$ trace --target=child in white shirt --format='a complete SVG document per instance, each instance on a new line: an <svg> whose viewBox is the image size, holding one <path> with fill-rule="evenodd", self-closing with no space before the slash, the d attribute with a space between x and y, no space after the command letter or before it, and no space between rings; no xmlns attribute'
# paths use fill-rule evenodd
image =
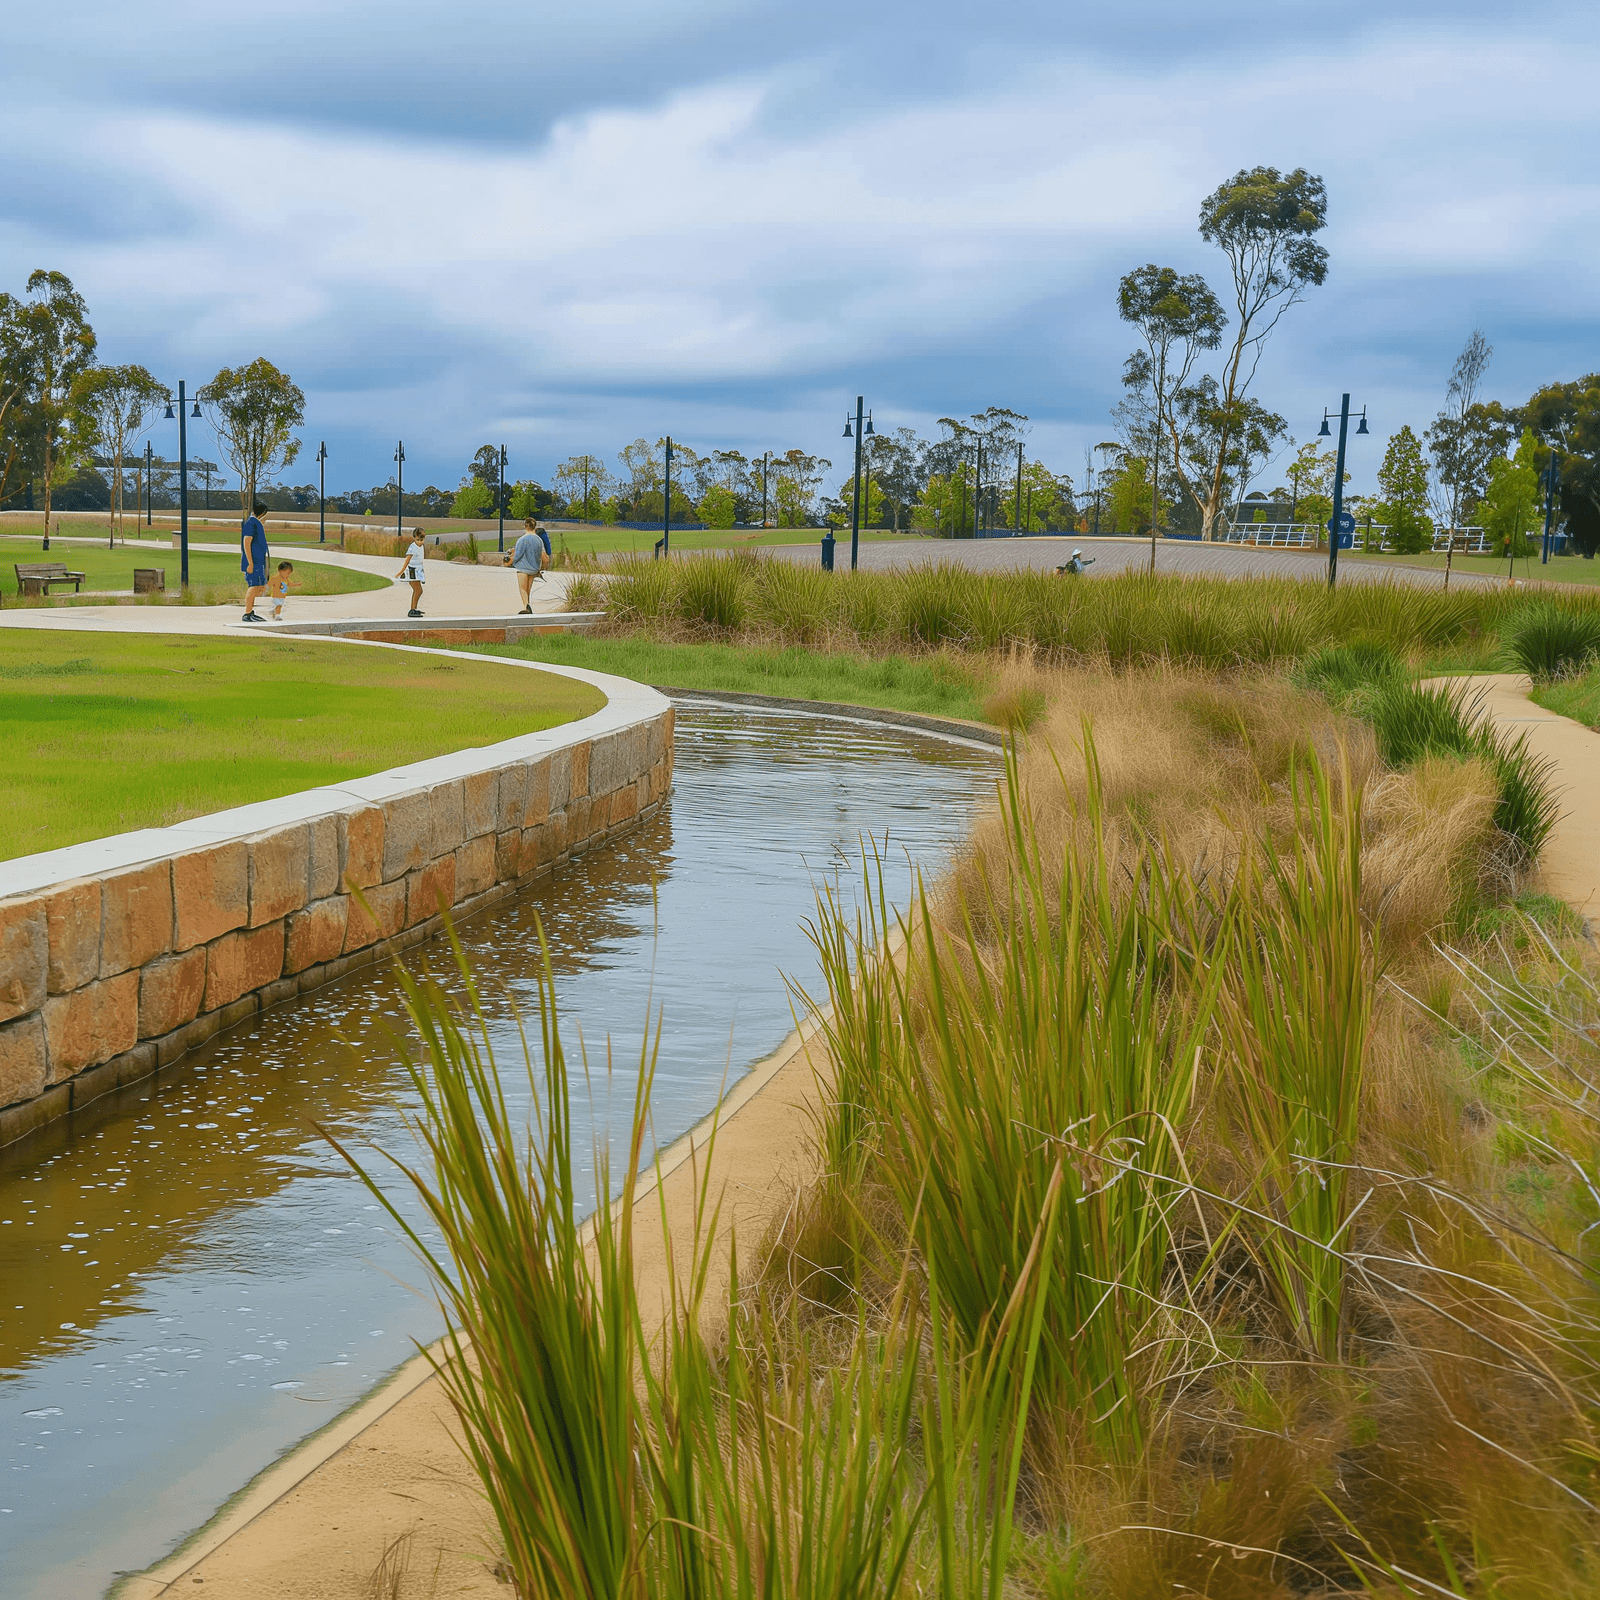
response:
<svg viewBox="0 0 1600 1600"><path fill-rule="evenodd" d="M413 530L411 544L406 552L405 559L397 577L409 581L411 588L411 606L407 616L414 618L423 616L420 603L426 578L424 569L425 547L423 531L419 528Z"/></svg>

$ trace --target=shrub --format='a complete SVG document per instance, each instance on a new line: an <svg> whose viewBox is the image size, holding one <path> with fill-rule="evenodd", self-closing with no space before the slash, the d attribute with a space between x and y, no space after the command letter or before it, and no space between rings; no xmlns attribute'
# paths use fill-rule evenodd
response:
<svg viewBox="0 0 1600 1600"><path fill-rule="evenodd" d="M747 578L740 563L712 554L677 560L675 564L676 610L683 619L720 630L737 630L745 620Z"/></svg>
<svg viewBox="0 0 1600 1600"><path fill-rule="evenodd" d="M1600 654L1600 611L1588 610L1577 612L1547 604L1528 607L1511 618L1504 631L1506 649L1521 669L1536 681L1548 681L1580 671Z"/></svg>

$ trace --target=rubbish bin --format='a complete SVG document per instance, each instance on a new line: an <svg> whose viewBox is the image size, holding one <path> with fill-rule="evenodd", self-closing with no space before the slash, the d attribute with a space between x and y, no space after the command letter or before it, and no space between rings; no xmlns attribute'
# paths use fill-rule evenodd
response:
<svg viewBox="0 0 1600 1600"><path fill-rule="evenodd" d="M165 592L165 570L161 568L135 568L133 574L133 588L135 594Z"/></svg>
<svg viewBox="0 0 1600 1600"><path fill-rule="evenodd" d="M835 539L831 531L826 533L821 541L821 566L824 571L832 572L834 568L834 561Z"/></svg>

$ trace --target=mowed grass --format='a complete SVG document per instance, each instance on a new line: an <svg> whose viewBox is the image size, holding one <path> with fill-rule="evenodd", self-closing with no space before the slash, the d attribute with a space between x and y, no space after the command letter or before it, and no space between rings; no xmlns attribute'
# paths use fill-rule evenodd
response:
<svg viewBox="0 0 1600 1600"><path fill-rule="evenodd" d="M0 839L0 860L140 828L151 827L365 775L454 750L479 747L590 715L606 703L600 691L570 680L504 666L325 641L233 641L170 636L105 636L4 628L0 633L0 738L7 753L0 798L7 825Z"/></svg>
<svg viewBox="0 0 1600 1600"><path fill-rule="evenodd" d="M818 528L673 529L670 544L673 552L757 548L775 546L810 545L819 548L825 530ZM569 529L552 527L551 532L555 552L579 555L630 552L650 556L661 530L608 527ZM861 530L861 543L918 537L908 530ZM835 530L835 538L847 548L850 536L848 529Z"/></svg>
<svg viewBox="0 0 1600 1600"><path fill-rule="evenodd" d="M1582 674L1535 686L1530 696L1535 703L1559 714L1580 722L1592 729L1600 730L1600 666L1591 665Z"/></svg>
<svg viewBox="0 0 1600 1600"><path fill-rule="evenodd" d="M905 711L970 720L983 720L985 661L964 662L945 654L916 658L828 652L801 647L768 648L720 643L675 643L643 637L595 637L567 634L538 636L515 644L471 646L474 652L606 672L654 685L710 692L750 693Z"/></svg>
<svg viewBox="0 0 1600 1600"><path fill-rule="evenodd" d="M175 599L180 589L181 552L168 547L131 544L110 549L103 545L55 540L47 553L36 538L0 536L0 585L5 605L45 603L37 600L21 601L14 565L47 562L63 563L70 571L85 573L84 591L132 591L134 568L162 568L166 573L167 597ZM389 587L388 578L331 565L315 563L296 554L282 557L294 561L297 588L291 592L291 601L297 597L340 594ZM214 603L226 598L243 598L243 588L238 555L190 550L190 585L206 591L226 590L226 594L206 595ZM71 586L57 585L51 601L72 600ZM275 569L277 555L269 559L269 577Z"/></svg>
<svg viewBox="0 0 1600 1600"><path fill-rule="evenodd" d="M1535 540L1535 552L1531 557L1515 559L1513 576L1517 582L1545 582L1591 586L1600 583L1600 562L1574 555L1556 556L1547 564L1540 564ZM1345 552L1340 557L1341 564L1351 561L1419 567L1443 571L1447 561L1443 553L1410 555ZM1456 553L1452 563L1452 571L1506 579L1508 572L1508 562L1506 556L1470 555Z"/></svg>

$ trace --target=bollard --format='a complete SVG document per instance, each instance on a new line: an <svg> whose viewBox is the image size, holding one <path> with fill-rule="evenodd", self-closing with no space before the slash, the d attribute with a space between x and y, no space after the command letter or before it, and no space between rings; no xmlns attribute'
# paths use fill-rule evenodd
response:
<svg viewBox="0 0 1600 1600"><path fill-rule="evenodd" d="M824 571L830 572L834 571L834 549L836 541L830 530L821 541L821 566Z"/></svg>

